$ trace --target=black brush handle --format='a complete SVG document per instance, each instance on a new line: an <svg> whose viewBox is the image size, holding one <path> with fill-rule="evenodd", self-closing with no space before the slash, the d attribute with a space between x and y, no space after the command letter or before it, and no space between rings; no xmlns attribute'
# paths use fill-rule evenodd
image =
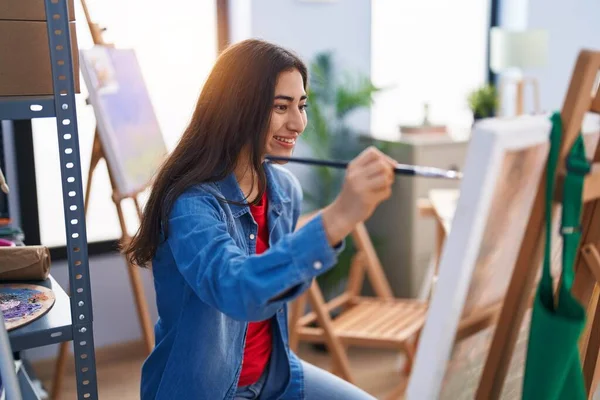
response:
<svg viewBox="0 0 600 400"><path fill-rule="evenodd" d="M433 167L408 165L406 164L397 164L395 168L395 173L398 175L406 175L423 177L436 178L451 179L458 180L462 178L462 173L454 170L449 170ZM271 161L281 161L298 163L312 165L323 166L346 169L349 162L345 161L329 160L323 160L307 158L293 157L271 156L270 155L265 157Z"/></svg>

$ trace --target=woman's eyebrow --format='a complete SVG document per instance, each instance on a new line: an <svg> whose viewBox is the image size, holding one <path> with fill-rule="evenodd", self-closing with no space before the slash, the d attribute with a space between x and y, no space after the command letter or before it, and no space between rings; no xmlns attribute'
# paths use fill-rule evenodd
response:
<svg viewBox="0 0 600 400"><path fill-rule="evenodd" d="M275 100L280 99L290 101L290 102L294 100L294 98L293 96L281 95L276 95L274 98ZM307 99L307 95L304 95L300 97L300 101Z"/></svg>

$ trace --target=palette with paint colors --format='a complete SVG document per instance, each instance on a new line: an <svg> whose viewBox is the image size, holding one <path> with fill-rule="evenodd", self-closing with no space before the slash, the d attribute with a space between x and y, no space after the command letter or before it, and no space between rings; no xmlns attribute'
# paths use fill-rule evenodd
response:
<svg viewBox="0 0 600 400"><path fill-rule="evenodd" d="M31 284L13 283L8 284L0 284L0 309L3 314L7 331L9 331L27 324L37 319L47 313L52 307L55 301L55 297L52 290L43 286Z"/></svg>

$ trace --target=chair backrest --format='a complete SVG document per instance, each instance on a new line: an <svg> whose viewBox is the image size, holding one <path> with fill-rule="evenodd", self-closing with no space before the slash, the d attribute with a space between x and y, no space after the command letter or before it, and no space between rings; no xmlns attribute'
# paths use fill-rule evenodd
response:
<svg viewBox="0 0 600 400"><path fill-rule="evenodd" d="M364 278L365 271L378 298L392 299L394 296L388 280L385 274L380 261L365 225L361 221L355 228L352 233L353 240L356 246L358 257L356 267L353 264L353 267L362 272ZM354 283L349 278L349 285ZM359 270L361 264L364 266Z"/></svg>
<svg viewBox="0 0 600 400"><path fill-rule="evenodd" d="M364 223L358 223L351 234L356 250L352 258L345 290L339 295L326 301L316 279L312 283L307 292L312 301L312 306L320 308L324 317L328 319L329 313L336 309L350 305L353 299L361 295L365 277L368 277L376 296L383 299L393 299L393 293ZM305 314L306 297L302 296L293 303L289 323L293 332L298 323L306 325L317 320L316 309ZM300 216L297 228L298 230L319 212L319 210ZM291 335L294 341L296 341L295 335Z"/></svg>
<svg viewBox="0 0 600 400"><path fill-rule="evenodd" d="M353 255L344 294L349 295L356 296L360 294L364 280L367 275L377 297L389 299L393 298L393 293L380 261L365 224L361 222L357 224L351 234L356 250L355 254ZM321 210L317 210L300 216L296 229L299 229L317 214Z"/></svg>

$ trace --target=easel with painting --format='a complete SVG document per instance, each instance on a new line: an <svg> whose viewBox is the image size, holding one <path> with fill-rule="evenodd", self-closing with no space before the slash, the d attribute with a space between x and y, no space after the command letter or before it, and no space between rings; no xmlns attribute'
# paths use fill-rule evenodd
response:
<svg viewBox="0 0 600 400"><path fill-rule="evenodd" d="M439 278L420 337L413 370L404 397L408 399L454 399L459 398L492 399L521 399L530 325L532 299L536 293L545 236L545 205L546 173L543 167L548 153L549 122L545 116L519 117L516 123L499 119L483 123L474 133L452 226L442 252ZM600 309L599 305L600 257L598 250L600 243L600 144L598 140L600 123L600 98L597 77L600 70L600 52L582 51L577 60L561 114L563 126L556 175L550 178L556 182L552 209L553 221L552 273L556 286L562 277L561 263L562 249L559 212L568 154L579 133L583 132L588 159L593 158L593 167L585 177L581 223L582 234L574 267L575 277L571 292L587 311L585 330L579 338L579 348L587 396L591 398L599 383L600 373L597 366L600 344ZM501 299L501 310L494 324L465 338L457 337L461 321L473 307Z"/></svg>
<svg viewBox="0 0 600 400"><path fill-rule="evenodd" d="M529 299L535 287L544 235L543 225L544 219L544 195L545 185L542 180L519 255L493 340L477 393L477 399L499 399L507 374L524 316L530 303ZM592 170L585 178L583 198L584 206L581 221L582 236L574 267L576 277L571 291L577 299L587 310L587 317L586 329L580 339L580 355L583 366L586 389L589 397L593 395L598 379L596 370L600 347L600 310L598 303L600 276L600 257L598 253L600 242L600 172L598 168L600 160L600 144L597 137L588 142L588 156L592 154L593 160ZM566 156L582 128L587 113L600 114L600 92L597 78L600 71L600 52L582 51L579 55L572 76L561 114L563 121L563 139L560 149L556 182L555 203L552 211L555 216L561 201L560 195L567 163Z"/></svg>
<svg viewBox="0 0 600 400"><path fill-rule="evenodd" d="M88 103L93 106L96 118L96 126L86 188L84 207L87 214L90 197L93 175L101 160L105 160L112 189L112 199L115 205L121 229L121 244L127 243L130 239L122 206L123 200L133 200L139 219L143 212L138 197L147 188L152 175L164 157L167 151L142 79L134 52L130 49L115 49L113 45L104 42L100 26L92 21L85 0L81 1L95 47L81 52L81 68L85 78L89 94ZM128 263L127 268L146 350L149 354L154 346L153 329L145 297L139 268ZM68 351L67 345L63 342L58 356L52 390L52 398L57 399L60 393ZM129 103L129 107L122 106Z"/></svg>

